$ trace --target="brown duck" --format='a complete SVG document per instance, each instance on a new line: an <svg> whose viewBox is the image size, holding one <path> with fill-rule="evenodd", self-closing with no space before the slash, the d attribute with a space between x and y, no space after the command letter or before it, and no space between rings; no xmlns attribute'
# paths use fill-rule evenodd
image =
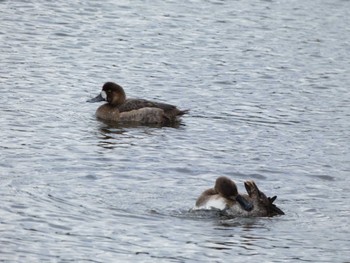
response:
<svg viewBox="0 0 350 263"><path fill-rule="evenodd" d="M203 192L197 200L194 210L201 209L213 209L225 210L226 213L231 216L263 217L269 217L279 215L284 215L283 211L273 204L277 197L275 196L271 198L266 196L263 192L260 191L254 181L246 181L244 184L248 194L239 194L235 183L230 179L226 177L220 177L216 179L214 188L209 189Z"/></svg>
<svg viewBox="0 0 350 263"><path fill-rule="evenodd" d="M112 82L108 82L103 85L102 90L98 96L92 99L88 100L88 102L93 102L106 101L108 102L98 108L95 115L102 120L120 122L132 122L144 124L160 124L171 123L179 121L179 117L188 112L188 110L179 110L176 106L164 103L156 102L143 99L127 99L124 89L118 84Z"/></svg>

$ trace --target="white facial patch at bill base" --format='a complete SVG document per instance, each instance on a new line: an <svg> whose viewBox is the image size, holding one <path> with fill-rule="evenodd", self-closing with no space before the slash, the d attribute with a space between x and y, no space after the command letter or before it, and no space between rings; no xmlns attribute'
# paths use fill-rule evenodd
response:
<svg viewBox="0 0 350 263"><path fill-rule="evenodd" d="M105 91L101 91L101 97L105 100L107 100L107 95Z"/></svg>

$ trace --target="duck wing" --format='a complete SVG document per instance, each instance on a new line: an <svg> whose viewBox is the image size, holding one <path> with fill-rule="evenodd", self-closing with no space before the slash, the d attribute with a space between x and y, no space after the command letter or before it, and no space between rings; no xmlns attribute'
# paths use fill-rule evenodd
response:
<svg viewBox="0 0 350 263"><path fill-rule="evenodd" d="M124 103L118 106L119 111L121 112L125 112L133 110L135 110L147 107L155 108L159 108L164 110L165 112L167 111L171 111L177 108L176 107L176 106L164 103L155 102L143 99L127 99Z"/></svg>

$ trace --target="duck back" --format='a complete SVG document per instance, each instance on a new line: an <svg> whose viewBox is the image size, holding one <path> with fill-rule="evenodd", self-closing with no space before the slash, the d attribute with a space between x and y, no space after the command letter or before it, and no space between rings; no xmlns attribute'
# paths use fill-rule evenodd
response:
<svg viewBox="0 0 350 263"><path fill-rule="evenodd" d="M120 112L120 117L119 121L122 122L134 122L144 124L162 124L164 121L164 114L163 110L158 108L144 107L145 108L141 108L134 110Z"/></svg>
<svg viewBox="0 0 350 263"><path fill-rule="evenodd" d="M164 115L168 120L173 121L177 116L181 116L187 112L186 110L182 111L177 108L176 106L169 104L151 101L143 99L126 99L124 103L120 105L118 105L118 108L121 113L139 109L144 108L156 108L160 109L164 111Z"/></svg>

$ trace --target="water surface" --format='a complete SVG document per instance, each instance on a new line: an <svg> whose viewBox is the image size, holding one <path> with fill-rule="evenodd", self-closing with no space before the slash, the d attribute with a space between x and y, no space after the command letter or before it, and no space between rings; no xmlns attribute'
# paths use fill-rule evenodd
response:
<svg viewBox="0 0 350 263"><path fill-rule="evenodd" d="M0 190L2 197L0 208L0 261L7 262L244 262L250 261L271 262L348 262L350 257L349 240L350 156L349 151L350 131L350 65L348 57L350 49L350 2L345 0L327 1L256 1L189 1L182 3L175 1L78 1L71 3L60 1L1 1L0 32L0 127ZM86 99L96 96L105 81L115 81L124 87L128 96L163 101L191 111L178 126L170 127L109 125L96 119L94 113L98 105L85 103ZM213 186L216 176L228 176L237 182L240 191L244 191L243 181L253 179L266 194L279 196L276 203L287 215L271 218L225 219L214 213L189 213L201 191Z"/></svg>

